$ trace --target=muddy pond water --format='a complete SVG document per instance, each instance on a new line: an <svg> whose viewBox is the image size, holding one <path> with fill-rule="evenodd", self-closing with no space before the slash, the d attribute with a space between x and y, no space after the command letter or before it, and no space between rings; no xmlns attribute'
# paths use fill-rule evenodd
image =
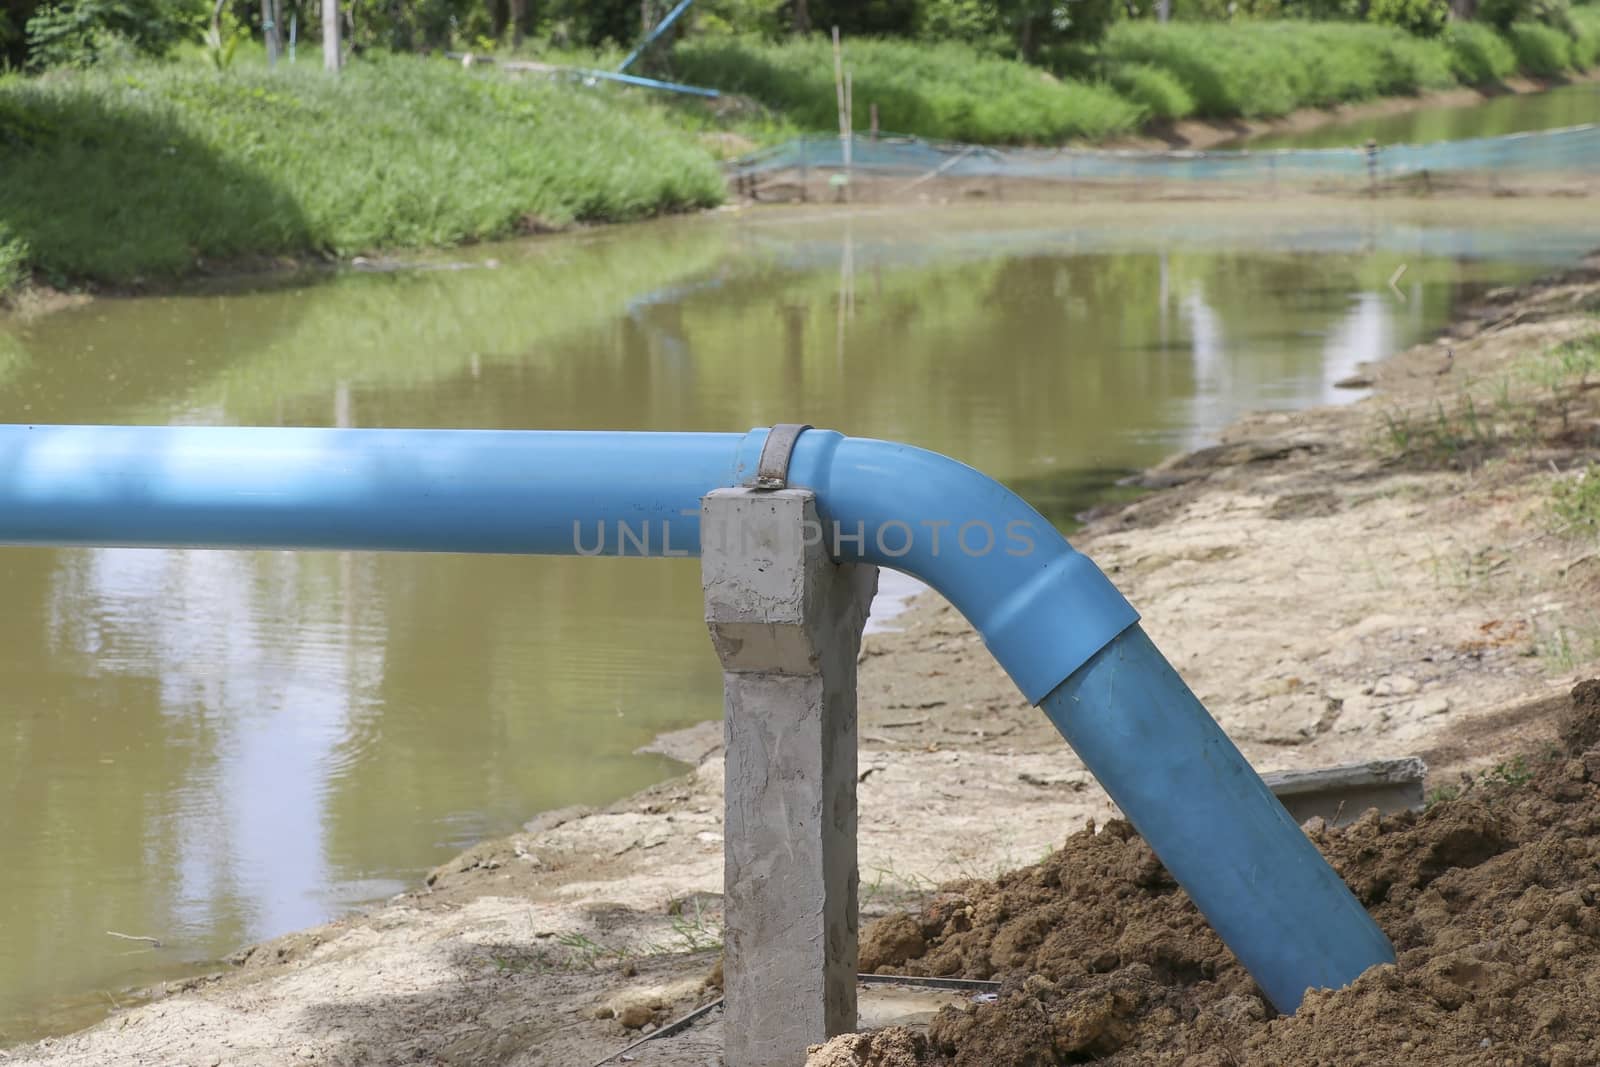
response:
<svg viewBox="0 0 1600 1067"><path fill-rule="evenodd" d="M1381 144L1422 143L1501 136L1550 129L1600 123L1600 83L1590 81L1564 86L1540 93L1502 95L1477 103L1419 108L1394 114L1330 124L1300 133L1263 136L1251 139L1245 148L1326 148L1360 146L1371 140Z"/></svg>
<svg viewBox="0 0 1600 1067"><path fill-rule="evenodd" d="M246 291L101 301L25 323L0 321L0 421L733 431L793 420L940 449L1007 481L1062 525L1130 471L1207 440L1240 411L1341 401L1333 382L1438 330L1472 294L1574 262L1600 242L1600 215L1563 205L1272 205L1023 207L737 213L480 248L395 271L358 271ZM0 790L0 1043L73 1027L120 1003L128 986L204 968L244 943L319 922L352 905L395 893L470 841L512 830L541 808L609 801L673 773L678 764L634 752L660 732L720 715L719 675L705 632L694 561L106 550L0 549Z"/></svg>

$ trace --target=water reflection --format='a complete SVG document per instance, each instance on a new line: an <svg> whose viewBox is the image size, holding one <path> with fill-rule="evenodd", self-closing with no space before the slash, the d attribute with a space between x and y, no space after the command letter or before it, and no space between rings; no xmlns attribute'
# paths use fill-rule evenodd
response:
<svg viewBox="0 0 1600 1067"><path fill-rule="evenodd" d="M1332 124L1299 134L1268 135L1243 142L1249 148L1323 148L1360 146L1373 139L1380 144L1424 143L1501 136L1529 131L1562 128L1592 123L1600 118L1600 85L1576 84L1530 94L1500 96L1487 100L1446 107L1428 107L1355 121Z"/></svg>
<svg viewBox="0 0 1600 1067"><path fill-rule="evenodd" d="M1465 293L1572 260L1596 238L1559 213L1542 222L1279 215L1145 208L1116 217L1033 207L928 214L768 215L746 223L681 223L480 250L466 269L362 276L253 293L103 303L0 331L0 420L36 421L731 430L796 419L940 449L1006 479L1063 525L1129 471L1206 440L1242 409L1334 400L1333 380L1438 328ZM0 903L0 1029L8 1039L81 1021L113 990L327 916L345 902L384 895L474 838L510 829L539 808L604 801L660 779L671 765L632 753L658 732L719 714L719 679L704 631L694 562L322 554L7 550L1 553L0 676L6 767L0 835L9 888ZM105 930L162 937L161 951L108 939Z"/></svg>

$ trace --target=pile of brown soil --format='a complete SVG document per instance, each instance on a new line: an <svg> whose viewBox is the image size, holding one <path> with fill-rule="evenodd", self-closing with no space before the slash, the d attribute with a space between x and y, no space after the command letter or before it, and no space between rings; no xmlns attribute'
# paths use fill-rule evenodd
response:
<svg viewBox="0 0 1600 1067"><path fill-rule="evenodd" d="M1292 1018L1278 1015L1131 827L1121 821L1077 833L1044 862L989 882L963 884L940 895L917 915L896 915L876 923L863 938L862 968L887 973L1002 979L997 1002L941 1012L925 1036L901 1031L839 1039L812 1057L816 1065L1016 1067L1085 1063L1206 1067L1513 1065L1576 1067L1600 1064L1600 680L1578 684L1559 748L1501 766L1419 815L1380 816L1375 810L1342 831L1311 825L1307 831L1397 946L1399 965L1373 968L1344 991L1312 991Z"/></svg>

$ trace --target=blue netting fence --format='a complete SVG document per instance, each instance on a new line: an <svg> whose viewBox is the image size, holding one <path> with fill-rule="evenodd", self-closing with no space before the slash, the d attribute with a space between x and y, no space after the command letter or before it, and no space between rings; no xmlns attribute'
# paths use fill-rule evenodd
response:
<svg viewBox="0 0 1600 1067"><path fill-rule="evenodd" d="M1600 182L1600 124L1469 140L1352 148L1179 151L1007 148L934 142L906 136L853 137L847 171L841 137L813 134L746 156L730 165L730 175L742 189L760 198L762 191L840 189L847 174L850 187L869 186L880 195L911 194L931 183L1000 191L1006 183L1083 188L1101 186L1125 193L1143 188L1204 194L1208 188L1272 189L1282 186L1298 191L1359 192L1418 188L1553 191L1584 189Z"/></svg>

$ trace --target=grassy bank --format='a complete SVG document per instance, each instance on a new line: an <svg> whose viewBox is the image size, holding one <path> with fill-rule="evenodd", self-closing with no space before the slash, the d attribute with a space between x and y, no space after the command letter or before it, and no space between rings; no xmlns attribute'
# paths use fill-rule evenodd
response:
<svg viewBox="0 0 1600 1067"><path fill-rule="evenodd" d="M0 292L31 270L52 281L118 283L190 271L196 259L324 253L347 255L384 248L446 245L579 221L615 221L716 204L724 193L721 177L709 154L657 112L609 93L464 73L441 61L379 58L354 65L335 81L308 64L275 72L247 68L218 73L195 62L0 81Z"/></svg>
<svg viewBox="0 0 1600 1067"><path fill-rule="evenodd" d="M1051 142L1077 137L1102 137L1130 129L1140 121L1140 108L1108 86L1061 81L1036 67L983 55L955 42L933 45L897 41L859 40L848 45L857 129L868 128L871 106L876 103L882 128L944 139L990 143L1025 141ZM776 44L743 40L690 40L673 52L673 70L688 82L746 95L789 116L802 127L815 130L838 128L831 44L819 37Z"/></svg>
<svg viewBox="0 0 1600 1067"><path fill-rule="evenodd" d="M345 256L387 248L442 246L583 221L618 221L717 203L724 187L703 134L730 128L765 141L837 125L831 45L820 37L771 44L748 38L689 37L670 56L674 76L755 100L762 108L715 105L461 69L440 60L369 55L332 80L309 63L268 72L258 62L216 72L197 55L180 62L0 79L0 295L37 274L53 284L126 283L172 277L194 269L197 261L313 254ZM1380 25L1294 21L1187 23L1119 22L1094 55L1057 74L958 44L856 39L847 43L857 129L866 130L875 104L882 129L974 143L1053 144L1126 135L1153 120L1279 116L1292 111L1465 85L1491 85L1520 72L1549 78L1600 63L1600 6L1574 8L1570 32L1520 22L1503 35L1477 24L1455 24L1432 40Z"/></svg>
<svg viewBox="0 0 1600 1067"><path fill-rule="evenodd" d="M1480 24L1453 23L1440 38L1420 38L1388 25L1291 20L1221 23L1118 22L1093 59L1076 58L1078 70L1052 73L959 45L860 40L847 43L847 61L854 73L854 121L865 130L875 103L883 129L957 141L1048 144L1076 138L1090 140L1132 132L1151 119L1277 117L1300 108L1329 106L1463 86L1490 86L1519 73L1548 78L1592 68L1600 59L1600 7L1573 10L1573 35L1538 24L1517 24L1504 36ZM830 44L820 38L774 43L728 38L686 40L672 54L673 72L687 81L750 96L806 129L834 129L837 112Z"/></svg>

